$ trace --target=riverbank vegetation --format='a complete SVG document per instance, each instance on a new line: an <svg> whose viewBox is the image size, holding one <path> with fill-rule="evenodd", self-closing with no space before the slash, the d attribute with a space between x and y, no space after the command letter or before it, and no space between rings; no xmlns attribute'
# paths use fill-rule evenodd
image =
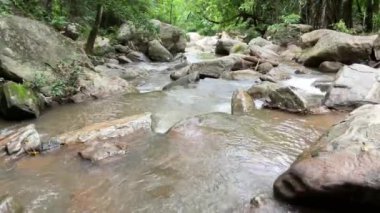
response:
<svg viewBox="0 0 380 213"><path fill-rule="evenodd" d="M144 27L152 27L147 20L155 19L178 26L187 31L196 31L202 34L211 35L221 31L226 31L247 34L252 36L263 35L269 30L278 28L282 25L300 23L309 24L317 28L331 28L341 31L359 33L377 31L380 27L379 0L342 0L332 1L322 0L318 1L306 0L274 0L270 1L262 0L230 0L226 1L216 0L207 1L203 0L188 1L184 0L145 0L125 1L119 0L105 1L99 0L95 1L63 0L33 0L29 1L17 0L1 0L0 14L14 13L20 14L44 21L60 29L73 22L80 24L82 37L86 39L95 25L96 15L101 15L99 25L101 34L114 34L115 26L126 20L130 20ZM98 14L101 9L102 14Z"/></svg>

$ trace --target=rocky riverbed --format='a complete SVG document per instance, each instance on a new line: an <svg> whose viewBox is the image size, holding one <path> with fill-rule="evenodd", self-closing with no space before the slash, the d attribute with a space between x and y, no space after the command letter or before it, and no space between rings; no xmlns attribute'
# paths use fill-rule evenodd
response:
<svg viewBox="0 0 380 213"><path fill-rule="evenodd" d="M68 42L68 46L87 63L78 64L84 71L71 86L80 86L79 90L68 93L64 99L53 98L48 86L30 89L28 83L35 83L36 76L31 76L28 70L43 66L53 84L68 77L57 73L56 65L65 73L69 67L60 67L58 60L49 61L54 65L44 63L50 58L45 54L41 57L33 56L33 66L23 62L20 57L28 58L19 51L8 51L15 38L7 37L0 41L9 46L0 50L0 62L4 61L1 72L17 74L17 79L4 75L6 83L2 86L0 102L10 104L1 106L3 116L9 120L0 120L0 183L0 208L23 208L28 212L261 212L304 212L305 205L317 212L330 199L337 199L337 206L353 200L344 197L341 186L353 186L346 190L357 201L355 205L377 205L373 198L356 199L354 188L377 197L377 179L371 174L379 168L371 159L377 159L377 116L379 96L377 67L362 62L372 47L373 36L351 38L358 43L352 44L349 35L344 34L344 40L337 42L335 49L328 45L322 35L335 39L343 35L333 31L315 31L301 35L300 42L309 47L303 49L291 43L286 44L257 37L248 43L225 35L206 38L191 32L187 45L178 28L154 21L156 25L163 29L160 38L140 43L136 50L130 49L128 41L138 42L126 23L121 27L118 37L120 43L113 46L100 45L105 39L99 38L97 49L103 53L102 57L87 58L75 44L54 33L52 40L58 42L54 48L59 50L63 46L58 41ZM20 121L8 118L9 112L16 116L18 111L39 119ZM360 56L357 60L351 55L342 55L340 51L358 45ZM40 34L51 30L32 21L41 31L29 30L30 34ZM9 17L0 23L15 22L19 21L19 17ZM22 37L22 39L36 41L41 37ZM77 104L56 105L70 100ZM346 118L348 111L362 106ZM4 35L15 33L7 27ZM347 171L357 174L358 178L352 178ZM316 66L310 69L298 62ZM44 109L37 104L54 106ZM60 51L56 51L55 58L61 58ZM43 51L29 47L28 51ZM25 107L25 103L38 108ZM341 173L337 174L332 171L340 169ZM362 64L344 65L349 62ZM346 159L343 166L339 159ZM17 66L24 69L18 73Z"/></svg>

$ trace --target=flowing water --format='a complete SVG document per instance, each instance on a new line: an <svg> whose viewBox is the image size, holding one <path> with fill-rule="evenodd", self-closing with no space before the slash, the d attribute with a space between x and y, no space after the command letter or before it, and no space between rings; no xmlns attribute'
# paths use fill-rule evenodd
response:
<svg viewBox="0 0 380 213"><path fill-rule="evenodd" d="M39 132L47 137L85 126L90 124L145 112L153 112L155 133L130 141L127 155L119 160L96 165L81 160L77 155L78 147L71 146L35 157L26 157L16 162L5 162L0 165L0 193L12 195L24 205L27 212L248 212L250 199L259 194L271 195L272 184L276 177L283 172L303 149L311 142L315 140L327 129L342 118L342 114L333 113L319 116L300 116L276 111L258 110L247 116L230 116L230 99L233 91L239 88L248 89L253 83L249 81L233 81L206 79L188 87L162 92L157 90L170 81L168 73L162 70L154 70L146 80L140 82L139 87L143 94L121 95L86 103L56 107L47 111L37 121L28 121L36 124ZM206 113L212 113L200 118L196 122L178 126L177 130L168 134L163 134L172 126L185 118ZM309 85L319 76L308 76L306 80L294 78L286 83L319 92ZM279 204L273 211L287 212L289 207ZM1 127L9 127L12 123L1 121ZM156 64L152 66L157 69L162 65ZM202 60L193 56L192 60Z"/></svg>

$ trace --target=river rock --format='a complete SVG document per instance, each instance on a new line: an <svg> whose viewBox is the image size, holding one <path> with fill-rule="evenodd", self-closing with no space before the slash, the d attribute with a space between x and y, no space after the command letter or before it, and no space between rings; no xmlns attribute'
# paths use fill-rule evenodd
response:
<svg viewBox="0 0 380 213"><path fill-rule="evenodd" d="M270 38L273 42L280 45L285 46L288 44L299 44L300 38L302 34L309 32L313 30L313 27L309 25L299 24L289 24L285 25L284 23L283 25L279 24L276 28L268 28L268 29L265 35L266 38Z"/></svg>
<svg viewBox="0 0 380 213"><path fill-rule="evenodd" d="M239 114L248 113L254 110L255 108L254 102L251 96L246 92L242 90L238 90L233 93L231 101L231 114Z"/></svg>
<svg viewBox="0 0 380 213"><path fill-rule="evenodd" d="M98 73L93 71L93 65L80 46L43 23L26 18L9 15L0 17L0 58L0 75L8 80L12 80L16 82L40 83L37 89L46 96L53 96L57 84L63 83L63 88L60 92L57 98L62 98L66 99L69 96L77 95L86 99L99 98L116 93L124 92L128 93L138 91L134 87L130 85L124 79L111 79Z"/></svg>
<svg viewBox="0 0 380 213"><path fill-rule="evenodd" d="M378 199L380 196L380 176L379 178L380 164L379 136L380 128L380 105L365 105L354 111L342 122L333 127L315 143L308 149L304 151L285 173L284 173L274 182L274 192L277 197L286 201L304 205L308 204L326 207L330 209L334 206L349 207L353 205L359 206L359 210L370 209L378 209L380 206Z"/></svg>
<svg viewBox="0 0 380 213"><path fill-rule="evenodd" d="M194 63L190 65L188 73L197 72L199 72L201 78L209 77L210 78L219 78L223 72L227 71L231 71L233 67L237 62L241 61L242 57L241 55L229 55L231 56L227 56L209 60L206 60L199 62Z"/></svg>
<svg viewBox="0 0 380 213"><path fill-rule="evenodd" d="M186 51L185 50L187 45L187 41L185 32L179 28L175 26L155 20L154 19L154 23L159 29L159 36L160 40L165 48L171 52L173 54L181 53Z"/></svg>
<svg viewBox="0 0 380 213"><path fill-rule="evenodd" d="M313 114L320 111L318 110L322 105L323 95L310 94L303 90L294 87L281 85L282 84L268 82L264 82L253 86L247 91L249 95L255 99L261 99L265 100L264 107L278 109L285 111L296 113L309 113Z"/></svg>
<svg viewBox="0 0 380 213"><path fill-rule="evenodd" d="M154 40L148 43L148 54L149 58L153 60L153 61L162 62L171 62L169 61L173 60L173 56L158 40Z"/></svg>
<svg viewBox="0 0 380 213"><path fill-rule="evenodd" d="M326 73L336 73L345 65L339 62L330 61L326 61L322 63L321 63L319 67L319 71Z"/></svg>
<svg viewBox="0 0 380 213"><path fill-rule="evenodd" d="M380 77L380 71L365 65L358 64L354 64L350 66L344 66L338 73L335 80L329 90L326 96L324 103L327 107L339 109L353 109L362 105L370 103L380 103L380 83L379 85Z"/></svg>
<svg viewBox="0 0 380 213"><path fill-rule="evenodd" d="M80 29L80 25L76 23L70 23L66 25L63 32L63 35L75 41L79 38L80 34L79 27Z"/></svg>
<svg viewBox="0 0 380 213"><path fill-rule="evenodd" d="M299 47L299 46L292 44L291 44L287 46L285 50L280 53L280 57L286 60L293 60L298 58L298 57L302 52L302 48Z"/></svg>
<svg viewBox="0 0 380 213"><path fill-rule="evenodd" d="M272 42L265 39L261 37L257 37L253 39L247 44L250 46L258 46L263 47L274 44Z"/></svg>
<svg viewBox="0 0 380 213"><path fill-rule="evenodd" d="M123 55L119 56L118 55L117 59L121 64L132 63L133 61L127 57Z"/></svg>
<svg viewBox="0 0 380 213"><path fill-rule="evenodd" d="M193 72L176 80L163 87L163 90L167 90L171 89L175 87L182 86L188 86L190 84L198 82L200 79L200 77L199 72Z"/></svg>
<svg viewBox="0 0 380 213"><path fill-rule="evenodd" d="M26 152L34 152L39 150L41 144L40 137L36 129L34 124L32 124L19 128L14 128L2 130L0 133L0 151L6 151L9 156L14 154L19 155Z"/></svg>
<svg viewBox="0 0 380 213"><path fill-rule="evenodd" d="M340 32L332 31L321 31L325 34L319 38L315 35L316 33L311 32L313 38L315 37L318 38L316 44L312 48L308 49L301 54L298 60L306 66L318 67L322 62L327 61L334 61L341 62L347 64L358 62L369 59L373 49L373 44L377 36L355 36ZM308 37L308 35L304 35L304 37ZM310 40L314 41L313 39L309 39Z"/></svg>
<svg viewBox="0 0 380 213"><path fill-rule="evenodd" d="M250 54L253 56L257 56L260 60L271 61L272 61L278 64L279 59L279 54L272 50L273 49L268 48L269 46L262 47L255 45L251 45L250 48Z"/></svg>
<svg viewBox="0 0 380 213"><path fill-rule="evenodd" d="M232 39L230 38L219 39L216 45L215 53L221 55L229 55L231 51L232 48L236 45L238 45L242 43L241 41Z"/></svg>
<svg viewBox="0 0 380 213"><path fill-rule="evenodd" d="M125 155L126 154L126 150L117 145L113 143L107 142L94 142L87 145L88 147L79 152L79 156L86 160L90 160L92 162L98 162L112 157Z"/></svg>
<svg viewBox="0 0 380 213"><path fill-rule="evenodd" d="M249 47L246 43L240 42L242 43L235 44L230 50L230 54L241 54L248 55L250 53L249 48Z"/></svg>
<svg viewBox="0 0 380 213"><path fill-rule="evenodd" d="M379 61L380 61L380 35L378 35L374 42L373 46L373 50L375 57L376 60Z"/></svg>
<svg viewBox="0 0 380 213"><path fill-rule="evenodd" d="M56 141L62 144L84 143L91 142L97 140L105 140L127 136L140 132L151 132L152 119L150 113L143 114L127 117L115 120L98 123L87 126L81 129L61 134L51 139L51 140Z"/></svg>
<svg viewBox="0 0 380 213"><path fill-rule="evenodd" d="M126 56L128 58L133 62L150 62L150 59L144 54L140 52L134 51L129 52Z"/></svg>
<svg viewBox="0 0 380 213"><path fill-rule="evenodd" d="M263 62L265 63L261 63L258 67L258 72L263 73L261 74L266 74L271 70L274 68L272 64L268 62Z"/></svg>
<svg viewBox="0 0 380 213"><path fill-rule="evenodd" d="M31 118L35 118L39 117L40 113L40 109L42 108L42 102L34 91L21 84L19 84L12 82L6 82L0 86L0 110L3 117L7 119L14 120L19 120Z"/></svg>
<svg viewBox="0 0 380 213"><path fill-rule="evenodd" d="M24 210L22 206L12 197L8 195L7 195L0 197L0 212L3 213L20 213L24 212Z"/></svg>
<svg viewBox="0 0 380 213"><path fill-rule="evenodd" d="M233 71L234 72L228 71L224 72L221 76L221 78L228 80L234 80L243 81L247 80L256 82L260 82L260 77L264 76L260 73L259 72L248 69L247 70L243 70Z"/></svg>
<svg viewBox="0 0 380 213"><path fill-rule="evenodd" d="M151 31L144 29L135 27L135 25L131 22L127 22L123 24L120 28L118 32L117 38L120 43L125 44L133 44L133 46L137 48L137 50L144 53L148 53L149 42L158 39L162 42L163 47L164 47L173 54L185 51L187 41L185 33L180 29L174 26L161 22L157 20L150 20L154 27L158 29L158 34L156 37Z"/></svg>

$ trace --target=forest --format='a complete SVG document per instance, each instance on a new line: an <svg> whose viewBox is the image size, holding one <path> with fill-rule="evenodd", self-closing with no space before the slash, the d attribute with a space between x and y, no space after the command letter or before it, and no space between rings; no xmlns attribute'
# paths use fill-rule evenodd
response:
<svg viewBox="0 0 380 213"><path fill-rule="evenodd" d="M218 32L225 31L244 34L254 37L259 35L263 36L267 30L279 28L281 24L293 24L300 23L312 25L316 28L329 28L344 32L361 33L376 31L380 28L379 0L339 0L335 1L321 0L316 1L308 0L229 0L225 1L217 0L196 0L192 1L180 0L120 0L98 1L62 0L2 0L4 4L0 5L0 14L12 13L21 14L45 21L59 29L71 22L80 23L82 36L87 36L90 32L96 18L97 10L103 9L101 34L111 34L114 28L124 20L130 20L144 27L150 27L147 20L155 19L178 26L189 32L198 32L205 35L213 35Z"/></svg>

